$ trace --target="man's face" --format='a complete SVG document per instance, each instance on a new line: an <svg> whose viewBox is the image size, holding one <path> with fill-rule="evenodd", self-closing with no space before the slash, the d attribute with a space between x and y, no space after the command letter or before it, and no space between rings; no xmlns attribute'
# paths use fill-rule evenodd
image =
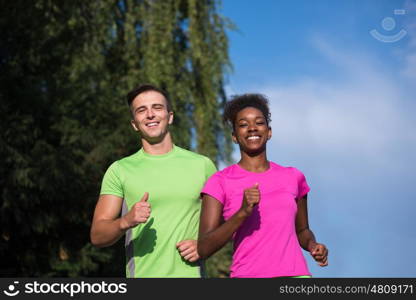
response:
<svg viewBox="0 0 416 300"><path fill-rule="evenodd" d="M168 131L168 125L173 123L173 112L168 112L166 99L163 95L156 91L148 91L138 94L135 99L132 101L131 108L133 116L131 123L134 129L140 132L142 137L151 144L157 143L162 141Z"/></svg>

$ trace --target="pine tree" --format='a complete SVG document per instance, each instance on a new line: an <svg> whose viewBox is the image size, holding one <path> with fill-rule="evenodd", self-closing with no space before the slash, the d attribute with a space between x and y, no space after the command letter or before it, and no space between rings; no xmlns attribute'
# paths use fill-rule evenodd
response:
<svg viewBox="0 0 416 300"><path fill-rule="evenodd" d="M93 211L104 171L112 161L137 151L140 142L129 126L129 113L125 98L127 91L138 84L148 82L168 90L175 113L175 123L172 133L176 144L208 156L216 162L229 162L231 150L229 130L222 125L221 114L225 99L224 80L230 69L226 31L229 21L217 13L219 2L207 0L167 0L61 1L57 0L11 1L2 0L0 8L0 26L2 34L0 45L0 86L1 116L0 153L3 158L0 164L0 183L2 198L0 209L1 227L0 252L2 256L1 271L4 276L124 276L124 250L121 242L109 249L95 249L89 242L89 232ZM217 275L217 265L229 263L229 251L211 259L211 274Z"/></svg>

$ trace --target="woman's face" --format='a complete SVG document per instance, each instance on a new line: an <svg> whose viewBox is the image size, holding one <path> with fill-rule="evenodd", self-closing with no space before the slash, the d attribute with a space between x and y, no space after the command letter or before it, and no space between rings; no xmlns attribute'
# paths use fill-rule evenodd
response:
<svg viewBox="0 0 416 300"><path fill-rule="evenodd" d="M234 142L239 144L241 150L249 154L254 154L259 153L265 150L266 143L271 137L271 129L267 124L266 120L263 114L259 109L252 107L248 107L238 112L236 118L234 126L234 132L232 137Z"/></svg>

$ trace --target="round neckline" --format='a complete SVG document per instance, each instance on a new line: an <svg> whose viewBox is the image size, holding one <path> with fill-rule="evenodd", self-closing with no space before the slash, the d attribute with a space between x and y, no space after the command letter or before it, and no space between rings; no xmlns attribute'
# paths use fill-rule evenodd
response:
<svg viewBox="0 0 416 300"><path fill-rule="evenodd" d="M239 169L245 172L246 173L250 174L254 174L261 175L266 174L272 170L272 163L273 162L269 161L269 168L266 170L262 172L253 172L245 169L237 163L235 164L237 167Z"/></svg>
<svg viewBox="0 0 416 300"><path fill-rule="evenodd" d="M173 144L172 148L169 152L162 154L156 155L150 154L144 151L143 146L139 151L141 155L147 158L156 159L158 159L167 158L171 156L177 151L177 147Z"/></svg>

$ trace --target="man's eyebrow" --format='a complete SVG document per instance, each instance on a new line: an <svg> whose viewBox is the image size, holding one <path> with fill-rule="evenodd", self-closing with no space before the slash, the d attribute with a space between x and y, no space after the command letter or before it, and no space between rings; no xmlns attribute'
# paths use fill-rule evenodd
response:
<svg viewBox="0 0 416 300"><path fill-rule="evenodd" d="M142 108L144 108L146 107L142 105L142 106L137 107L134 111L136 112L137 111Z"/></svg>

